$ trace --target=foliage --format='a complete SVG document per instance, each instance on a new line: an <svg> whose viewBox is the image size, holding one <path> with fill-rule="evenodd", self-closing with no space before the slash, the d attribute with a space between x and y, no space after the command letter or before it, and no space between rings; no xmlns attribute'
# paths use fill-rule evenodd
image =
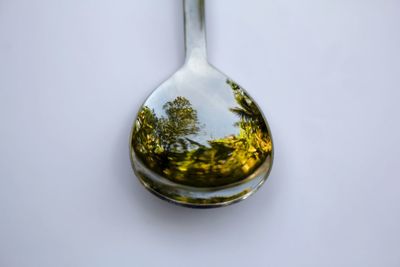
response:
<svg viewBox="0 0 400 267"><path fill-rule="evenodd" d="M198 134L201 128L197 116L197 112L192 106L188 99L181 96L172 101L166 103L163 108L167 116L158 118L152 109L144 106L138 116L133 134L132 145L139 158L149 167L159 174L173 181L192 186L219 186L238 181L246 177L261 165L272 152L272 142L262 114L257 106L241 87L228 79L227 83L231 88L238 106L233 107L229 110L238 116L238 120L235 126L239 128L239 134L208 141L209 146L205 146L189 138Z"/></svg>
<svg viewBox="0 0 400 267"><path fill-rule="evenodd" d="M190 135L194 135L198 133L200 129L198 120L197 115L197 111L193 109L189 100L183 97L178 97L174 100L166 103L163 107L168 117L163 117L158 120L158 135L161 145L165 151L172 151L176 152L181 151L186 151L188 147L188 141L184 138Z"/></svg>

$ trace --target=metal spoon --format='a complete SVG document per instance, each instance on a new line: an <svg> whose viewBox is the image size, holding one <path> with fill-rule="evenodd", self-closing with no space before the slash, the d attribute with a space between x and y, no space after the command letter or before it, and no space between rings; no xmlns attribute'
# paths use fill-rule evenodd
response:
<svg viewBox="0 0 400 267"><path fill-rule="evenodd" d="M139 111L132 130L130 148L132 166L141 183L153 193L165 200L178 204L191 207L206 208L224 206L244 199L253 193L264 183L272 167L273 155L273 145L268 124L258 106L243 88L207 62L205 31L204 0L183 0L184 5L186 58L183 67L157 88L147 99Z"/></svg>

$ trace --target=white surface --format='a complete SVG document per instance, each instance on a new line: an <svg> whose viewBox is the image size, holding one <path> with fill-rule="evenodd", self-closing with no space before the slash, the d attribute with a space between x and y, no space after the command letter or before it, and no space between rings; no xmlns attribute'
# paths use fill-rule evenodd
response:
<svg viewBox="0 0 400 267"><path fill-rule="evenodd" d="M400 2L396 0L351 0L255 1L225 0L209 1L207 8L208 43L211 62L245 87L264 109L272 128L276 149L275 165L269 180L257 194L244 202L227 208L212 210L190 210L162 202L141 187L132 173L128 153L128 135L138 107L152 90L179 67L183 60L183 46L181 1L146 0L142 1L100 1L0 0L0 267L107 266L361 266L400 267L400 159L399 155L400 73Z"/></svg>

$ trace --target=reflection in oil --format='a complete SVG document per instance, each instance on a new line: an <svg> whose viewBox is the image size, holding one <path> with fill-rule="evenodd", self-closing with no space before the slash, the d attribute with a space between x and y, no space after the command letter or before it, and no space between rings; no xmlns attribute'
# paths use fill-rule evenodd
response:
<svg viewBox="0 0 400 267"><path fill-rule="evenodd" d="M236 116L236 121L232 127L232 133L223 137L211 138L203 141L204 136L213 136L211 127L207 126L207 121L200 122L198 112L193 106L190 99L183 96L178 96L162 105L163 113L154 111L154 107L145 105L141 108L134 126L131 145L136 157L148 168L171 181L179 184L198 187L218 187L242 181L250 175L267 160L271 160L272 143L269 131L262 114L257 106L242 88L231 80L225 80L231 91L236 106L226 107L230 113Z"/></svg>

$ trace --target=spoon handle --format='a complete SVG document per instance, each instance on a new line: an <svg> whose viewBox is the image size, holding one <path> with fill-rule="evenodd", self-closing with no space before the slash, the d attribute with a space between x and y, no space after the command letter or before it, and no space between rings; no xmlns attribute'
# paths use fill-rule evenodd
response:
<svg viewBox="0 0 400 267"><path fill-rule="evenodd" d="M186 63L195 60L196 62L201 61L207 61L206 43L205 22L205 0L183 0L184 12L185 37L186 57Z"/></svg>

